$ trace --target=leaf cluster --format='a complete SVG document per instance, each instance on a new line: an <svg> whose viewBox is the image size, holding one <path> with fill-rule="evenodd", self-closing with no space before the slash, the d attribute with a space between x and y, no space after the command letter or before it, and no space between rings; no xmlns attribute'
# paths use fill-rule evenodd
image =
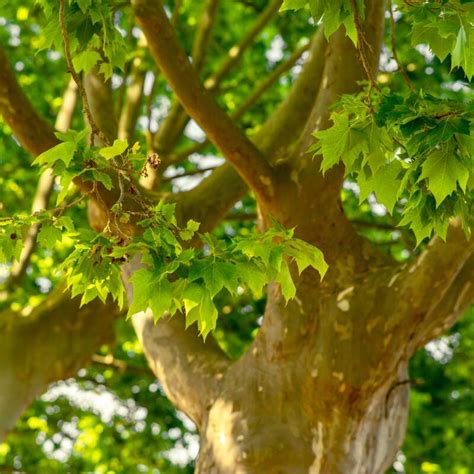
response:
<svg viewBox="0 0 474 474"><path fill-rule="evenodd" d="M435 232L445 239L450 217L460 217L467 234L472 224L473 160L472 155L474 136L472 132L473 105L442 100L430 94L410 92L403 94L393 94L388 91L378 93L373 93L369 104L366 91L356 96L348 95L343 97L338 108L332 115L333 124L329 129L315 133L317 141L310 151L322 156L321 168L324 173L341 161L344 165L346 176L353 175L360 189L360 201L365 200L373 192L391 214L398 201L403 217L399 224L409 226L415 234L418 243Z"/></svg>
<svg viewBox="0 0 474 474"><path fill-rule="evenodd" d="M115 15L115 8L113 2L106 0L95 1L89 0L69 0L65 16L65 25L67 30L76 32L69 40L69 46L72 54L75 71L87 73L97 66L99 71L109 80L115 67L123 70L125 66L127 48L123 37L119 30L114 23ZM58 51L63 49L63 38L58 20L59 10L58 3L42 0L38 0L38 4L42 7L48 22L44 29L44 43L41 49L50 49L54 46Z"/></svg>

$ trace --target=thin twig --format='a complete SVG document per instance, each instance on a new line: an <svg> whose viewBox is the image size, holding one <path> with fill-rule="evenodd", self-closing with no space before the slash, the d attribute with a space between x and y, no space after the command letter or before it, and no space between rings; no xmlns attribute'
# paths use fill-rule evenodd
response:
<svg viewBox="0 0 474 474"><path fill-rule="evenodd" d="M393 57L397 64L399 70L405 83L408 85L411 90L416 91L416 89L414 85L410 79L405 69L401 63L399 59L396 46L395 23L394 15L393 10L392 0L388 0L388 5L390 17L390 23L391 43L392 53Z"/></svg>
<svg viewBox="0 0 474 474"><path fill-rule="evenodd" d="M198 169L179 174L169 177L164 177L162 180L163 183L167 182L172 181L179 178L194 176L199 174L203 174L209 171L216 169L215 165L212 167Z"/></svg>
<svg viewBox="0 0 474 474"><path fill-rule="evenodd" d="M148 368L144 367L131 366L126 362L122 360L116 358L109 354L110 355L103 356L95 353L92 357L92 361L94 364L111 368L117 369L121 372L125 372L132 373L139 375L143 375L153 377L153 374Z"/></svg>
<svg viewBox="0 0 474 474"><path fill-rule="evenodd" d="M74 67L71 55L69 39L67 29L65 23L65 0L60 0L59 13L59 18L65 53L68 69L78 87L78 91L82 99L84 111L91 130L91 134L90 141L92 146L95 136L99 137L107 146L109 143L108 139L102 134L95 121L90 110L88 99L82 80Z"/></svg>
<svg viewBox="0 0 474 474"><path fill-rule="evenodd" d="M358 40L358 49L362 64L370 83L371 87L375 89L380 92L380 88L377 83L370 66L367 55L367 48L372 49L366 38L364 32L362 28L361 21L356 3L356 0L351 0L351 3Z"/></svg>

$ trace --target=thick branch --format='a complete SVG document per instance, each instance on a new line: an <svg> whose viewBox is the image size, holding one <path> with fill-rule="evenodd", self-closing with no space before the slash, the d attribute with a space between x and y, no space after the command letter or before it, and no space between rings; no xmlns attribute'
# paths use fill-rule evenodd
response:
<svg viewBox="0 0 474 474"><path fill-rule="evenodd" d="M442 241L439 237L435 237L432 241L416 260L404 269L396 278L395 290L400 296L402 309L399 322L401 330L410 333L413 344L417 347L453 324L456 318L468 304L472 302L474 274L473 270L474 238L467 240L463 231L457 223L450 226L446 242Z"/></svg>
<svg viewBox="0 0 474 474"><path fill-rule="evenodd" d="M26 150L35 155L40 153L56 145L58 142L54 135L52 126L38 114L21 88L18 84L14 73L3 50L0 47L0 113L18 140Z"/></svg>
<svg viewBox="0 0 474 474"><path fill-rule="evenodd" d="M457 320L474 302L474 256L472 255L458 273L452 284L442 298L435 307L430 310L426 317L426 326L418 341L418 347L425 345L429 340L439 336L451 327Z"/></svg>
<svg viewBox="0 0 474 474"><path fill-rule="evenodd" d="M18 314L4 313L0 315L0 440L12 429L17 419L25 408L54 381L74 376L77 370L89 362L93 353L102 345L113 341L113 322L117 315L117 311L115 305L104 305L97 300L79 309L79 298L72 300L60 290L50 296L27 317Z"/></svg>
<svg viewBox="0 0 474 474"><path fill-rule="evenodd" d="M253 139L254 143L265 155L270 156L278 155L296 141L308 118L311 110L307 105L315 102L321 79L321 72L324 66L324 57L327 44L322 31L318 31L312 42L309 56L302 70L285 99L263 125ZM244 182L236 172L228 163L216 170L198 186L192 190L178 195L179 209L184 221L192 217L201 223L202 228L208 230L213 228L225 215L235 202L246 193L247 187ZM219 195L219 199L212 198Z"/></svg>
<svg viewBox="0 0 474 474"><path fill-rule="evenodd" d="M147 359L151 368L163 386L168 396L173 403L191 417L199 427L204 416L206 408L213 398L217 385L228 365L228 360L213 338L209 337L205 343L201 338L195 325L185 330L185 320L180 314L172 318L164 317L155 324L151 310L133 315L133 323L137 334L144 348ZM133 289L129 282L130 276L142 266L138 257L123 268L123 278L127 288L128 300L133 301Z"/></svg>
<svg viewBox="0 0 474 474"><path fill-rule="evenodd" d="M254 138L260 149L265 150L274 161L278 157L283 157L290 145L297 141L310 115L312 106L316 100L321 83L326 61L327 42L321 27L312 40L308 58L300 74L284 100L257 133Z"/></svg>
<svg viewBox="0 0 474 474"><path fill-rule="evenodd" d="M157 132L153 140L153 146L156 151L161 154L165 154L171 150L176 144L182 134L185 127L189 119L180 102L175 99L172 105L169 113ZM207 54L212 32L217 16L220 0L207 0L206 4L204 7L200 23L194 38L191 55L194 68L199 73L203 68Z"/></svg>
<svg viewBox="0 0 474 474"><path fill-rule="evenodd" d="M275 0L265 9L239 43L230 48L229 54L213 76L207 79L204 84L205 88L211 91L217 91L222 81L238 64L243 54L251 45L272 18L281 4L281 0ZM168 116L160 128L154 141L154 147L159 152L170 152L177 142L188 122L189 118L177 101L173 106ZM193 63L196 62L193 55Z"/></svg>
<svg viewBox="0 0 474 474"><path fill-rule="evenodd" d="M144 348L146 357L151 368L163 386L167 395L175 406L190 416L197 425L201 426L207 407L212 401L218 389L219 383L228 366L229 362L212 337L209 337L205 343L194 325L184 330L185 321L181 315L177 315L172 318L165 318L154 324L152 313L141 312L133 316L133 323L138 337Z"/></svg>
<svg viewBox="0 0 474 474"><path fill-rule="evenodd" d="M272 171L264 157L245 135L219 107L213 97L204 90L195 71L182 50L160 2L156 0L134 0L135 13L147 39L152 53L160 68L187 111L206 132L210 139L221 151L227 160L233 165L249 186L253 188L261 198L266 199L272 194L271 183Z"/></svg>
<svg viewBox="0 0 474 474"><path fill-rule="evenodd" d="M304 52L308 50L311 43L307 43L295 50L287 60L281 63L270 73L268 77L261 82L255 89L251 95L234 111L229 115L233 120L237 120L243 116L248 110L250 110L266 91L271 88L274 83L286 72L291 69ZM180 152L169 156L167 162L174 164L178 163L185 159L190 155L194 153L199 153L209 145L209 140L205 140L204 142L197 143Z"/></svg>

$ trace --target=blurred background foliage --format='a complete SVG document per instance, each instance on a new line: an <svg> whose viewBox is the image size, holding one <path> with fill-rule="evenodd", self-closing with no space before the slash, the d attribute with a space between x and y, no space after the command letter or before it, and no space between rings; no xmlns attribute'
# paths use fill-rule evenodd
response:
<svg viewBox="0 0 474 474"><path fill-rule="evenodd" d="M14 430L0 447L0 472L64 473L69 472L124 473L132 472L191 473L198 446L198 439L192 422L176 411L149 370L131 325L122 318L116 322L116 345L102 347L89 367L80 370L75 378L54 385L25 412ZM412 359L410 372L411 404L407 438L392 472L470 474L474 472L474 315L472 308L448 334L429 344ZM33 0L0 0L0 43L6 50L20 83L37 109L53 123L69 80L62 51L40 50L45 41L43 13ZM268 74L314 33L315 27L305 10L275 16L244 55L239 66L222 82L219 102L228 111L234 111ZM450 72L449 56L442 64L423 46L413 48L409 42L409 26L402 15L395 11L398 53L416 87L460 100L473 100L461 71ZM31 157L18 146L6 124L0 121L0 217L17 213L29 213L38 178L38 170L30 166ZM419 249L415 249L413 235L402 229L394 229L394 220L375 199L359 206L357 186L347 181L342 192L346 213L361 232L401 262ZM232 358L237 358L248 346L258 330L265 304L244 293L235 298L225 293L219 296L220 316L215 335L219 343ZM202 77L208 77L267 5L267 0L227 0L222 1ZM59 278L54 269L72 249L66 240L56 246L54 253L39 249L33 257L23 284L7 295L1 293L1 308L33 308L57 285ZM145 99L139 119L136 139L146 146L147 130L157 131L173 100L169 88L160 75L148 72L145 81ZM204 171L223 162L212 145L207 145L201 152L166 170L164 189L175 192L192 187L210 171ZM112 84L117 105L122 102L132 58L142 56L144 70L155 71L153 64L138 40L139 32L126 9L116 11L115 20L128 46L126 71L113 71ZM298 62L275 83L240 120L240 125L252 136L287 92L300 69ZM214 232L221 238L248 233L255 225L255 200L249 195L239 202ZM194 32L200 20L203 1L183 0L176 28L182 44L190 52ZM378 80L396 90L403 83L388 46L383 49ZM178 145L178 151L202 139L199 128L190 124ZM76 107L72 128L83 128L80 107ZM74 220L86 222L85 208L74 209ZM8 278L9 267L0 267L0 283ZM172 12L176 2L168 0L165 5Z"/></svg>

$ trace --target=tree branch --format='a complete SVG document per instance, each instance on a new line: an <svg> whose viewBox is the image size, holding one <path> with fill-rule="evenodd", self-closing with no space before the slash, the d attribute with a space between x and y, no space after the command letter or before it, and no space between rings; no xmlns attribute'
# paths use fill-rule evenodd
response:
<svg viewBox="0 0 474 474"><path fill-rule="evenodd" d="M264 157L245 135L219 107L213 97L204 90L195 71L182 50L161 4L158 0L135 0L133 3L136 16L144 32L153 55L157 63L186 110L207 133L210 139L221 151L227 160L231 163L246 182L265 201L273 193L271 184L272 170Z"/></svg>
<svg viewBox="0 0 474 474"><path fill-rule="evenodd" d="M84 85L85 93L87 97L91 114L98 128L110 142L117 137L118 127L117 115L114 106L114 100L110 81L104 82L103 77L97 70L93 70L84 77Z"/></svg>
<svg viewBox="0 0 474 474"><path fill-rule="evenodd" d="M473 267L474 245L474 238L467 240L465 234L456 221L449 227L447 241L443 242L439 237L435 237L420 255L397 275L395 289L400 296L401 306L398 325L401 331L406 331L413 345L413 350L450 326L462 312L468 304L474 301L472 284L474 277Z"/></svg>
<svg viewBox="0 0 474 474"><path fill-rule="evenodd" d="M175 99L168 115L155 135L153 141L153 147L159 154L166 154L175 146L185 127L189 119L180 102ZM216 21L220 0L207 0L202 15L200 23L194 38L191 55L194 68L199 73L204 65L208 49L212 31Z"/></svg>
<svg viewBox="0 0 474 474"><path fill-rule="evenodd" d="M39 224L33 224L29 229L23 243L23 249L19 261L13 264L9 280L5 285L9 288L18 285L25 273L31 258L36 248L36 241L40 226ZM71 79L64 94L62 104L56 120L55 129L61 132L66 132L70 127L74 112L77 99L77 87L74 81ZM42 210L47 209L54 182L54 177L51 170L49 169L42 173L39 179L37 190L33 202L31 210L32 214Z"/></svg>
<svg viewBox="0 0 474 474"><path fill-rule="evenodd" d="M36 155L56 145L59 141L55 138L53 128L47 121L40 117L19 85L16 80L15 74L12 69L3 50L0 47L0 113L5 121L12 130L15 136L25 149L31 153Z"/></svg>
<svg viewBox="0 0 474 474"><path fill-rule="evenodd" d="M458 273L450 287L436 306L430 310L426 317L426 326L420 338L417 342L419 347L423 346L432 339L439 336L451 327L465 312L474 302L474 256L472 255Z"/></svg>
<svg viewBox="0 0 474 474"><path fill-rule="evenodd" d="M293 85L289 93L275 111L256 134L254 140L263 151L275 161L287 154L288 147L297 141L303 129L309 118L313 105L317 99L321 84L326 61L326 55L328 43L324 35L323 28L320 28L314 36L312 40L309 52L309 56L300 74Z"/></svg>
<svg viewBox="0 0 474 474"><path fill-rule="evenodd" d="M0 389L0 440L12 429L17 419L25 408L54 381L74 376L77 370L89 362L93 353L102 345L113 341L113 322L118 313L115 305L104 305L97 300L79 309L80 298L72 299L60 289L50 296L27 317L14 313L8 312L0 314Z"/></svg>
<svg viewBox="0 0 474 474"><path fill-rule="evenodd" d="M270 4L261 14L251 28L239 43L230 48L229 55L217 71L217 77L212 76L204 82L204 87L211 91L217 92L222 81L238 64L241 57L272 18L278 9L276 6L281 4L281 0L270 3ZM160 153L167 155L174 147L182 134L189 119L179 102L175 102L168 116L163 123L155 137L154 144L154 148ZM165 160L165 163L171 164L171 160Z"/></svg>
<svg viewBox="0 0 474 474"><path fill-rule="evenodd" d="M133 316L133 324L139 339L144 348L145 354L152 370L163 386L168 397L177 408L185 412L200 427L206 412L206 407L211 403L217 392L220 381L229 365L229 361L215 342L214 338L210 337L204 342L199 334L195 325L184 330L185 321L181 315L176 315L172 318L165 318L155 323L151 312L142 312Z"/></svg>
<svg viewBox="0 0 474 474"><path fill-rule="evenodd" d="M233 120L237 120L243 116L247 111L251 109L254 105L269 88L286 72L291 69L304 52L308 51L311 43L306 43L293 52L287 60L281 63L270 73L268 77L261 82L255 89L253 93L233 112L229 115ZM193 145L178 153L171 155L165 160L165 164L175 164L182 161L192 154L201 152L210 142L206 139L205 141Z"/></svg>
<svg viewBox="0 0 474 474"><path fill-rule="evenodd" d="M267 156L278 156L294 142L302 131L311 111L308 105L315 102L319 88L327 43L321 29L312 40L309 57L305 63L302 70L285 99L262 126L253 139L257 147ZM237 173L228 163L217 169L194 189L177 195L178 209L184 222L191 217L201 223L201 229L210 230L226 215L228 211L247 191L247 187L245 183ZM214 198L219 195L219 199Z"/></svg>
<svg viewBox="0 0 474 474"><path fill-rule="evenodd" d="M138 337L142 345L151 368L163 386L167 395L173 403L191 417L196 424L200 426L207 407L215 395L215 391L221 378L229 363L228 359L211 336L205 343L199 335L195 324L185 330L185 321L181 314L171 318L165 316L155 324L151 310L134 314L132 321ZM131 275L143 266L138 255L128 264L123 267L123 279L127 290L128 300L133 301L133 289L129 282Z"/></svg>
<svg viewBox="0 0 474 474"><path fill-rule="evenodd" d="M237 65L246 49L252 44L255 39L278 11L282 3L282 0L272 0L256 20L252 27L242 39L239 44L232 47L229 51L228 55L219 68L205 81L204 86L207 90L211 91L218 88L223 78Z"/></svg>
<svg viewBox="0 0 474 474"><path fill-rule="evenodd" d="M281 76L290 70L305 52L309 50L311 43L307 42L298 48L289 56L287 60L282 62L259 84L257 86L253 92L230 116L235 120L237 120L250 110L257 101L266 91L270 89ZM317 77L315 78L317 83Z"/></svg>
<svg viewBox="0 0 474 474"><path fill-rule="evenodd" d="M135 130L143 99L143 91L145 79L145 71L142 70L142 61L140 57L136 57L133 61L130 75L131 81L126 90L126 94L123 108L120 115L118 127L118 138L126 140L130 143L133 141Z"/></svg>

